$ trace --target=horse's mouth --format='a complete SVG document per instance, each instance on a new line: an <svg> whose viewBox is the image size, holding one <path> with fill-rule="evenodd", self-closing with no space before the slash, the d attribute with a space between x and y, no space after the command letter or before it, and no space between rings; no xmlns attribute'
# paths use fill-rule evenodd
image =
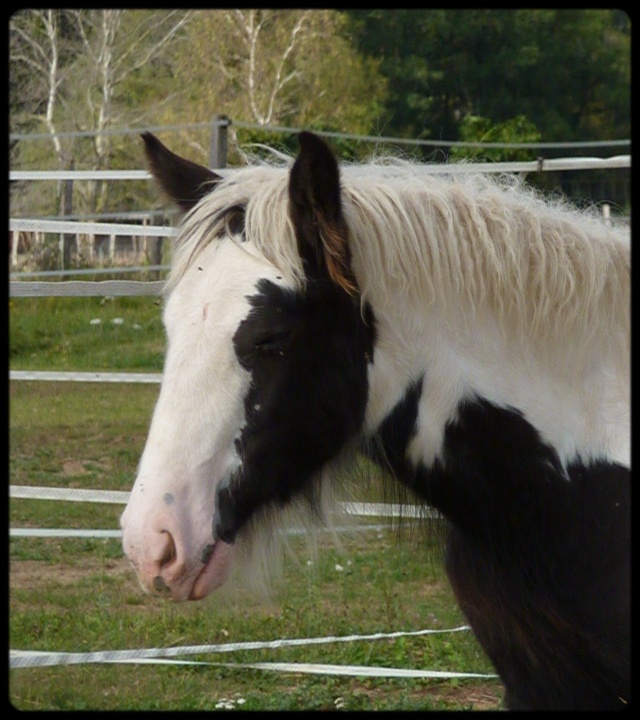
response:
<svg viewBox="0 0 640 720"><path fill-rule="evenodd" d="M202 558L204 566L194 583L188 600L201 600L225 583L229 576L233 565L234 555L234 546L218 538L213 544L206 547Z"/></svg>

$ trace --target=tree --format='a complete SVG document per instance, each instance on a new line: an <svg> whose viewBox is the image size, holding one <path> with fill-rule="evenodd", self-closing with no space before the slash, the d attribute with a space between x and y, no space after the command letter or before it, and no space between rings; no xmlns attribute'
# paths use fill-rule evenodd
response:
<svg viewBox="0 0 640 720"><path fill-rule="evenodd" d="M108 128L121 123L126 116L130 120L130 110L119 96L129 77L158 57L178 34L188 21L189 12L173 11L160 13L147 11L127 11L120 9L105 9L101 10L77 10L71 11L83 49L74 66L74 77L83 80L73 85L76 89L74 106L81 108L75 120L78 129L92 132L93 168L98 169L109 168L112 149L112 136L105 132ZM95 212L105 206L108 184L102 181L89 182L88 206Z"/></svg>
<svg viewBox="0 0 640 720"><path fill-rule="evenodd" d="M368 132L384 100L387 85L377 72L377 62L372 59L363 59L354 51L345 32L346 19L335 11L321 10L243 10L196 11L188 29L188 34L173 60L176 87L181 99L157 118L164 123L187 122L207 120L220 113L245 122L267 126L277 124L299 127L331 128L356 132ZM199 150L201 159L207 158L207 142L192 132L184 134L186 142ZM270 137L265 133L242 130L243 140L266 141ZM283 142L282 136L271 136L270 141Z"/></svg>
<svg viewBox="0 0 640 720"><path fill-rule="evenodd" d="M385 117L390 131L404 136L451 140L459 140L459 131L466 116L483 116L496 125L522 115L537 128L543 138L556 141L627 138L630 132L630 76L629 21L619 10L402 10L346 11L359 47L366 54L380 60L380 71L389 79L390 95Z"/></svg>
<svg viewBox="0 0 640 720"><path fill-rule="evenodd" d="M131 76L147 68L177 37L188 20L189 12L179 11L163 12L106 10L29 10L13 15L10 25L10 53L11 125L14 132L44 124L52 143L59 168L82 162L94 169L109 168L113 153L113 138L105 131L133 115L127 105L127 84ZM88 191L76 193L86 212L94 213L104 208L107 202L107 184L97 181L87 183ZM61 137L59 127L88 132L89 141ZM26 88L26 98L18 101L17 90L30 75L34 79ZM19 143L13 152L15 162L22 153L33 151ZM44 153L39 166L46 165Z"/></svg>
<svg viewBox="0 0 640 720"><path fill-rule="evenodd" d="M55 119L61 96L60 88L65 79L65 60L72 52L73 38L69 31L69 15L65 12L50 10L30 10L17 12L11 19L9 42L10 59L9 72L10 107L12 111L10 118L11 131L33 129L42 124L49 131L56 155L61 158L62 150L56 130Z"/></svg>
<svg viewBox="0 0 640 720"><path fill-rule="evenodd" d="M43 123L53 146L58 167L73 168L75 164L96 169L109 169L114 156L114 143L108 129L123 119L127 104L127 83L131 75L144 70L174 41L188 20L189 13L182 11L151 13L147 11L128 11L125 19L124 10L105 9L101 10L30 10L13 15L10 26L10 87L13 130L32 129ZM19 185L11 189L12 204L28 205L30 215L38 212L68 214L72 211L91 215L109 209L109 195L118 194L122 186L99 180L90 180L83 183L75 182L72 194L69 182L56 184L55 207L51 208L51 197L42 191L42 184ZM34 143L16 142L12 148L12 159L15 163L30 157L42 168L47 166L47 154ZM58 253L45 245L43 256L61 259L63 268L70 267L75 235L62 235ZM87 132L86 138L67 135L63 138L59 127ZM122 210L127 208L121 193L114 203ZM116 144L124 144L121 137Z"/></svg>
<svg viewBox="0 0 640 720"><path fill-rule="evenodd" d="M15 112L10 117L10 123L15 129L28 128L41 124L45 126L52 144L58 168L73 166L73 161L68 148L63 143L57 128L58 107L62 101L61 87L65 78L63 67L64 56L68 53L62 41L65 24L68 28L68 17L65 13L51 10L32 10L16 14L12 19L10 38L10 106ZM55 212L65 213L70 196L69 187L56 182L54 194L38 192L38 200L55 204ZM71 244L66 237L62 237L64 264L68 265ZM54 256L49 247L39 248L41 256L48 258ZM24 192L24 187L13 188L12 200ZM17 155L17 142L10 145L12 155Z"/></svg>
<svg viewBox="0 0 640 720"><path fill-rule="evenodd" d="M461 140L473 143L535 143L540 142L540 134L536 127L523 114L501 123L496 124L484 117L467 114L460 124L459 131ZM532 160L535 156L535 151L526 149L458 147L451 148L449 155L453 159L473 159L503 161Z"/></svg>
<svg viewBox="0 0 640 720"><path fill-rule="evenodd" d="M57 127L59 105L63 102L61 88L65 79L62 55L66 53L61 46L63 34L61 28L69 18L64 14L53 10L31 10L19 12L12 17L10 31L10 70L9 77L10 99L10 129L15 132L24 129L32 129L43 124L49 135L59 167L64 167L68 161Z"/></svg>

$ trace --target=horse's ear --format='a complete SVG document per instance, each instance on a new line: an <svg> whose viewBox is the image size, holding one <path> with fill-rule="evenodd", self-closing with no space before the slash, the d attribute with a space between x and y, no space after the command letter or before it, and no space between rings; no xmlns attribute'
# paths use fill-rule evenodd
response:
<svg viewBox="0 0 640 720"><path fill-rule="evenodd" d="M180 157L169 150L151 132L146 132L141 135L145 145L145 152L150 170L162 189L178 206L184 212L190 210L201 198L210 193L214 186L221 178L210 170L193 162Z"/></svg>
<svg viewBox="0 0 640 720"><path fill-rule="evenodd" d="M339 168L334 154L325 142L312 133L302 132L299 136L300 151L291 170L289 184L290 213L295 230L299 248L307 273L314 278L327 276L350 295L357 294L357 286L351 267L347 225L342 214Z"/></svg>

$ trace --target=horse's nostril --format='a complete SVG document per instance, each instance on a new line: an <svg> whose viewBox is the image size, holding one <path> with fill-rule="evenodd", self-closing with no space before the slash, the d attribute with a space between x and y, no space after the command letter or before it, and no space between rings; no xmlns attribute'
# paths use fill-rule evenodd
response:
<svg viewBox="0 0 640 720"><path fill-rule="evenodd" d="M165 530L161 532L165 535L166 543L164 547L162 555L160 559L160 567L163 568L171 564L176 558L176 549L175 542L171 533Z"/></svg>
<svg viewBox="0 0 640 720"><path fill-rule="evenodd" d="M169 587L165 582L161 576L156 576L153 580L153 588L156 593L165 595L171 593L171 589Z"/></svg>

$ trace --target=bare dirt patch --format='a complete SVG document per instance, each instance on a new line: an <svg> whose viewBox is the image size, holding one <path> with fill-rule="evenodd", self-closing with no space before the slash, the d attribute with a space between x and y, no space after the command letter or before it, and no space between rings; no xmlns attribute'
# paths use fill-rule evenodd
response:
<svg viewBox="0 0 640 720"><path fill-rule="evenodd" d="M441 705L457 709L461 707L468 708L472 710L503 710L502 703L504 690L500 682L465 682L455 687L445 682L433 681L423 685L417 689L407 691L407 698L417 705ZM361 685L353 684L352 693L366 696L371 700L371 705L375 707L387 690L375 689Z"/></svg>
<svg viewBox="0 0 640 720"><path fill-rule="evenodd" d="M458 687L450 687L444 686L438 687L436 692L431 694L432 698L435 696L444 701L454 703L457 705L462 704L467 705L473 710L491 710L502 709L501 704L503 696L503 688L498 682L490 685L462 685Z"/></svg>
<svg viewBox="0 0 640 720"><path fill-rule="evenodd" d="M9 585L11 590L37 590L53 580L58 584L66 585L75 584L93 573L107 572L116 576L128 576L132 574L131 566L126 558L118 559L102 560L88 559L81 564L75 565L61 563L56 565L54 575L50 563L45 561L31 560L11 561L9 565Z"/></svg>
<svg viewBox="0 0 640 720"><path fill-rule="evenodd" d="M76 475L85 474L89 471L85 468L85 464L81 461L77 460L68 460L63 463L62 467L64 475Z"/></svg>

